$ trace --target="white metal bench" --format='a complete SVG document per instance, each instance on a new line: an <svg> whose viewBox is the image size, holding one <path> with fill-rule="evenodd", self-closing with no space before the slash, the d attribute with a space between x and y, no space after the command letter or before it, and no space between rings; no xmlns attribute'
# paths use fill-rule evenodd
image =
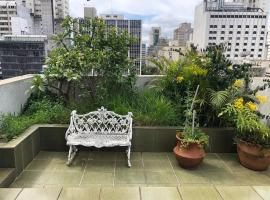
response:
<svg viewBox="0 0 270 200"><path fill-rule="evenodd" d="M95 147L99 148L104 147L123 146L127 146L126 154L127 152L127 158L128 166L131 167L130 156L131 150L132 128L132 113L130 112L126 115L119 115L112 111L108 111L103 107L97 111L91 112L84 115L80 115L76 114L76 111L72 111L71 115L70 124L65 137L67 141L67 145L70 147L69 150L67 165L70 165L75 157L78 150L76 146L81 145L87 147Z"/></svg>

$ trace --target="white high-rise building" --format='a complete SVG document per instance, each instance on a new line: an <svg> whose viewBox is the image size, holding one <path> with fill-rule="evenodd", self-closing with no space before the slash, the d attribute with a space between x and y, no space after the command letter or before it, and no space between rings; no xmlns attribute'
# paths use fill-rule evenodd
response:
<svg viewBox="0 0 270 200"><path fill-rule="evenodd" d="M21 0L4 0L0 1L0 36L3 35L13 34L20 35L29 34L32 32L33 24L33 20L31 16L30 15L30 11L25 6Z"/></svg>
<svg viewBox="0 0 270 200"><path fill-rule="evenodd" d="M270 6L270 1L268 0L233 0L233 2L240 3L241 3L247 6L247 7L254 8L260 8L265 12L269 12Z"/></svg>
<svg viewBox="0 0 270 200"><path fill-rule="evenodd" d="M261 9L248 7L241 2L235 2L223 0L204 0L204 2L196 7L195 14L194 30L193 39L193 43L201 49L205 49L209 45L213 45L222 43L227 44L226 56L233 61L238 61L244 58L253 60L260 59L265 59L266 53L267 22L267 13Z"/></svg>
<svg viewBox="0 0 270 200"><path fill-rule="evenodd" d="M33 34L42 34L50 36L51 35L60 31L61 31L60 25L62 20L67 16L69 15L69 0L21 0L23 1L25 5L30 11L31 16L33 16L34 20L33 30Z"/></svg>

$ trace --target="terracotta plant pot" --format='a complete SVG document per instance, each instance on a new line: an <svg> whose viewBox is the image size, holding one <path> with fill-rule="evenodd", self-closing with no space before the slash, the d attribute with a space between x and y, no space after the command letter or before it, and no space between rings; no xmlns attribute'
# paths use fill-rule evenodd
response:
<svg viewBox="0 0 270 200"><path fill-rule="evenodd" d="M262 171L267 170L270 164L270 149L264 149L258 146L245 142L241 140L237 140L237 150L240 162L243 166L249 169L257 171Z"/></svg>
<svg viewBox="0 0 270 200"><path fill-rule="evenodd" d="M203 160L205 156L205 152L203 148L204 147L202 147L196 143L190 143L188 147L186 148L180 148L178 144L174 149L173 150L173 151L178 162L181 167L188 169L196 168Z"/></svg>

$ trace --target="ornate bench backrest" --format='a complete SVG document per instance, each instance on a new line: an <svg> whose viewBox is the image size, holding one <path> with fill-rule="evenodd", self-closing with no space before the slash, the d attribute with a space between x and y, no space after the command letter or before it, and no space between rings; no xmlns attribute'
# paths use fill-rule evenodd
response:
<svg viewBox="0 0 270 200"><path fill-rule="evenodd" d="M128 113L128 115L119 115L114 112L110 111L108 111L103 107L97 111L91 112L87 114L83 115L78 115L75 110L71 114L71 123L67 135L76 134L80 134L111 135L128 135L131 133L132 125L132 113Z"/></svg>

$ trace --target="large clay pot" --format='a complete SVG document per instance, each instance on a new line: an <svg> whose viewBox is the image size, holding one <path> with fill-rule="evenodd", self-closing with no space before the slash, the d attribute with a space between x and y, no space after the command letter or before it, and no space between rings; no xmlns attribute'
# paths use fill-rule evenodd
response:
<svg viewBox="0 0 270 200"><path fill-rule="evenodd" d="M249 169L257 171L262 171L267 170L270 164L270 149L264 149L258 146L245 142L241 140L237 140L237 150L240 162L243 166Z"/></svg>
<svg viewBox="0 0 270 200"><path fill-rule="evenodd" d="M187 148L180 148L178 144L177 145L173 150L173 151L178 162L181 167L188 169L196 168L203 160L205 156L205 152L203 148L204 147L202 147L196 143L190 143Z"/></svg>

